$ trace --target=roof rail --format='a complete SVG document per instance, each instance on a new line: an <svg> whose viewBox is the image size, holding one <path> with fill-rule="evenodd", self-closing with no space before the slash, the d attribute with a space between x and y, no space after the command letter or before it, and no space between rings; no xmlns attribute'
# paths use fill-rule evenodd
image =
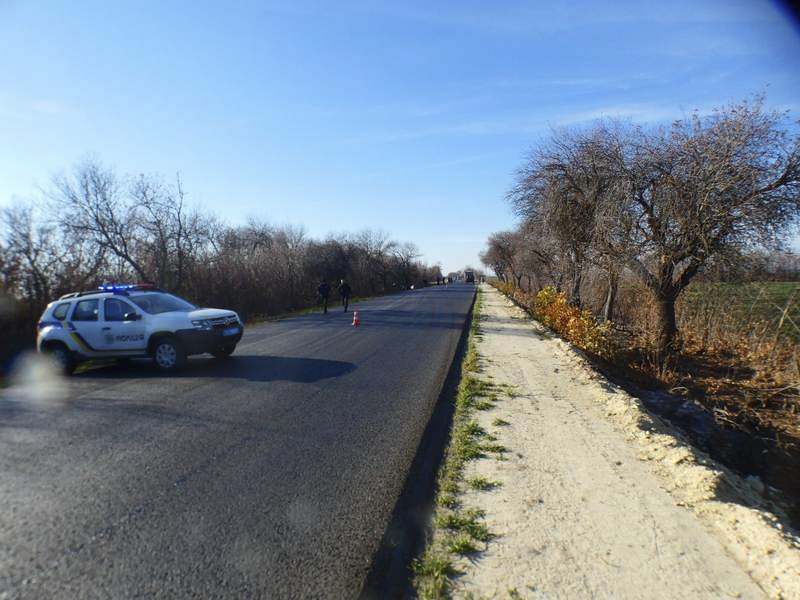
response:
<svg viewBox="0 0 800 600"><path fill-rule="evenodd" d="M61 296L58 300L62 300L85 296L87 295L102 294L128 295L129 292L134 291L148 291L164 293L169 293L162 289L148 284L141 285L134 285L124 289L118 289L114 290L110 289L105 290L103 289L88 290L68 293Z"/></svg>
<svg viewBox="0 0 800 600"><path fill-rule="evenodd" d="M60 300L68 299L78 297L95 294L104 293L98 290L84 290L86 291L73 292L62 295L59 299Z"/></svg>

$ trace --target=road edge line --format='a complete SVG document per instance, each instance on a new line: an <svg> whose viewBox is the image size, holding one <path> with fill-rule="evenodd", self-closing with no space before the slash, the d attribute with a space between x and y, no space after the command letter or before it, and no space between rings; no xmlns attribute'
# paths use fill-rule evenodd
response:
<svg viewBox="0 0 800 600"><path fill-rule="evenodd" d="M436 506L437 482L451 439L451 428L456 407L456 401L473 328L478 291L476 286L452 360L415 454L410 468L379 546L373 557L359 597L363 599L407 597L414 594L412 583L413 574L412 563L426 548L429 536L431 517Z"/></svg>

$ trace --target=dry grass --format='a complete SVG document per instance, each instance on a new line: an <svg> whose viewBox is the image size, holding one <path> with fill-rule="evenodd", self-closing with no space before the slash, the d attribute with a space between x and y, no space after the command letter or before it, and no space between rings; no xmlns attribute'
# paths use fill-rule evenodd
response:
<svg viewBox="0 0 800 600"><path fill-rule="evenodd" d="M547 287L536 295L499 284L498 288L530 311L533 316L583 350L626 371L638 383L650 386L658 385L679 394L695 397L725 425L750 430L754 427L771 431L782 446L800 448L800 359L800 283L730 284L698 284L686 290L677 307L681 350L667 357L657 353L652 333L654 329L655 307L646 290L630 280L621 286L618 297L617 320L613 326L598 322L588 309L582 311L568 305L564 296ZM588 306L598 305L600 298L595 298Z"/></svg>
<svg viewBox="0 0 800 600"><path fill-rule="evenodd" d="M686 290L678 305L678 317L681 351L673 356L658 361L646 330L631 329L630 345L640 356L631 364L645 375L653 377L669 388L686 390L728 426L771 431L782 446L800 446L800 359L798 317L800 310L800 284L763 283L759 284L699 284ZM640 297L640 312L653 313L651 304Z"/></svg>

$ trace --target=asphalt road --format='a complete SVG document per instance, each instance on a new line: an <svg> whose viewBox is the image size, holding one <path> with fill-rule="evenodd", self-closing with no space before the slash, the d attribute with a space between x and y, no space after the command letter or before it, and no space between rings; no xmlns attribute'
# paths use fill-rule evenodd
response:
<svg viewBox="0 0 800 600"><path fill-rule="evenodd" d="M181 375L163 376L145 362L104 367L71 378L65 400L49 407L13 400L8 389L0 401L0 597L118 598L137 597L353 597L359 594L452 359L474 294L474 286L454 285L408 292L359 304L362 327L352 328L350 313L313 314L249 328L230 363L195 356Z"/></svg>

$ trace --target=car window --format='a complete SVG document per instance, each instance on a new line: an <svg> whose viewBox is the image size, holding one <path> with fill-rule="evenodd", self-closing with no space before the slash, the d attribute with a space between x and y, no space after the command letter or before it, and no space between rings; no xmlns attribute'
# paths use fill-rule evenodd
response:
<svg viewBox="0 0 800 600"><path fill-rule="evenodd" d="M178 311L187 312L195 309L196 307L188 302L178 297L164 293L146 293L131 296L130 300L145 312L152 314L158 314L167 312Z"/></svg>
<svg viewBox="0 0 800 600"><path fill-rule="evenodd" d="M99 304L97 299L93 300L83 300L78 302L74 310L72 318L73 321L98 321L98 308Z"/></svg>
<svg viewBox="0 0 800 600"><path fill-rule="evenodd" d="M127 313L134 312L131 306L125 302L118 299L111 298L105 300L104 307L105 307L104 320L107 321L124 321L124 315Z"/></svg>
<svg viewBox="0 0 800 600"><path fill-rule="evenodd" d="M64 303L57 305L54 309L52 314L53 318L59 321L64 321L66 318L70 307L70 303Z"/></svg>

